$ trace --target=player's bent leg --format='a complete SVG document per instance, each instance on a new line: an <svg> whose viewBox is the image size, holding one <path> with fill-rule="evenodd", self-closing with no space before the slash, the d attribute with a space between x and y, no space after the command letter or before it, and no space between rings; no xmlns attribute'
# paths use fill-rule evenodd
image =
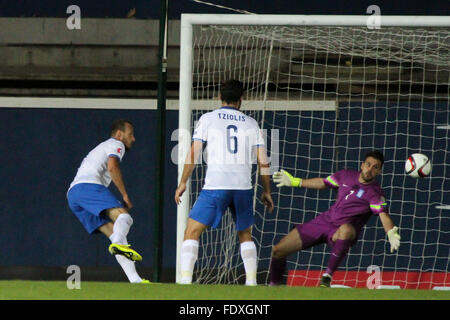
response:
<svg viewBox="0 0 450 320"><path fill-rule="evenodd" d="M114 222L113 227L113 233L109 237L112 242L108 249L112 255L121 255L132 261L141 261L143 257L128 245L127 236L131 227L133 223L133 220L130 214L123 208L112 208L105 210L105 214Z"/></svg>
<svg viewBox="0 0 450 320"><path fill-rule="evenodd" d="M105 210L105 214L114 222L113 234L110 236L112 243L123 245L128 245L126 238L129 232L130 228L133 223L133 219L129 214L124 208L113 208Z"/></svg>
<svg viewBox="0 0 450 320"><path fill-rule="evenodd" d="M294 228L284 237L272 248L272 257L279 259L280 258L285 258L290 254L302 250L302 240L297 228Z"/></svg>
<svg viewBox="0 0 450 320"><path fill-rule="evenodd" d="M128 279L132 283L147 283L150 281L146 280L144 281L138 274L135 267L135 262L131 261L127 258L119 254L118 253L115 257L117 261L123 270ZM111 221L99 227L98 230L104 234L109 238L110 238L113 233L114 225Z"/></svg>
<svg viewBox="0 0 450 320"><path fill-rule="evenodd" d="M338 267L345 258L350 248L353 244L357 234L355 228L350 224L342 224L339 228L333 235L332 239L333 243L332 251L330 257L327 268L325 272L322 277L320 284L321 287L330 287L333 274Z"/></svg>
<svg viewBox="0 0 450 320"><path fill-rule="evenodd" d="M354 240L356 237L356 233L357 235L355 228L350 224L344 224L339 227L337 231L333 234L332 241L335 242L338 240Z"/></svg>
<svg viewBox="0 0 450 320"><path fill-rule="evenodd" d="M252 240L251 227L250 227L242 231L238 231L238 235L240 243L240 251L241 257L243 261L246 274L246 280L245 284L248 286L257 286L257 280L256 278L257 274L257 253L256 246Z"/></svg>
<svg viewBox="0 0 450 320"><path fill-rule="evenodd" d="M285 271L286 265L286 257L290 254L302 250L302 239L296 227L290 231L288 235L281 239L279 243L275 245L272 249L272 256L270 266L270 272L269 277L271 286L280 284Z"/></svg>
<svg viewBox="0 0 450 320"><path fill-rule="evenodd" d="M113 233L113 228L114 224L111 222L109 222L99 227L98 230L102 233L107 237L110 238Z"/></svg>
<svg viewBox="0 0 450 320"><path fill-rule="evenodd" d="M120 215L124 213L128 215L128 211L124 208L118 207L116 208L112 208L104 210L104 212L114 223Z"/></svg>

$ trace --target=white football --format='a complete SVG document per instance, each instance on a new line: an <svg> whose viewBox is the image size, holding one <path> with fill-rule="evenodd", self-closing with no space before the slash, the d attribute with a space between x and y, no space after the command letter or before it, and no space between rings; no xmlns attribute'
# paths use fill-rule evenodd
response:
<svg viewBox="0 0 450 320"><path fill-rule="evenodd" d="M411 154L408 158L405 164L405 173L410 176L414 178L421 178L429 176L431 171L431 163L427 156L423 154L419 153L414 153L416 154Z"/></svg>

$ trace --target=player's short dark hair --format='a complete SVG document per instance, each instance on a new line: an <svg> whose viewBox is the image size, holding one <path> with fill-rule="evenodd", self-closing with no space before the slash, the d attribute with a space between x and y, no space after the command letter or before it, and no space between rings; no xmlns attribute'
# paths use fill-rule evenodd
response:
<svg viewBox="0 0 450 320"><path fill-rule="evenodd" d="M384 162L384 157L382 153L378 151L374 150L367 153L366 154L364 158L364 161L369 157L375 158L381 162L381 166L383 166Z"/></svg>
<svg viewBox="0 0 450 320"><path fill-rule="evenodd" d="M223 102L230 103L236 103L240 100L243 95L244 91L244 88L243 83L237 80L229 80L225 82L220 86L220 91L221 99Z"/></svg>
<svg viewBox="0 0 450 320"><path fill-rule="evenodd" d="M131 126L133 126L132 122L128 120L124 119L118 119L113 122L111 128L111 135L114 135L118 130L123 131L127 130L126 129L126 124L128 124Z"/></svg>

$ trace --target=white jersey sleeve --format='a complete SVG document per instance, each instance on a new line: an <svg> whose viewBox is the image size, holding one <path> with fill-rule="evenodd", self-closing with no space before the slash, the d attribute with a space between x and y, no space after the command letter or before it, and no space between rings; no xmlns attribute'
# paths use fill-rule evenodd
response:
<svg viewBox="0 0 450 320"><path fill-rule="evenodd" d="M121 141L111 138L96 146L93 150L92 149L83 160L74 179L70 185L69 189L75 185L81 183L89 183L100 184L108 187L111 182L111 177L107 165L109 157L116 157L121 161L125 153L125 145Z"/></svg>
<svg viewBox="0 0 450 320"><path fill-rule="evenodd" d="M206 142L207 140L207 132L208 134L207 127L208 123L207 116L208 118L207 114L203 114L197 122L195 126L192 139L195 140L199 140L203 142Z"/></svg>
<svg viewBox="0 0 450 320"><path fill-rule="evenodd" d="M258 123L254 120L254 124L256 133L255 134L256 140L254 145L252 146L260 147L265 146L265 143L262 130L259 127Z"/></svg>
<svg viewBox="0 0 450 320"><path fill-rule="evenodd" d="M110 156L115 157L119 159L119 161L122 161L122 159L125 153L124 146L124 145L121 141L113 139L112 139L111 143L105 145L105 150L109 158Z"/></svg>

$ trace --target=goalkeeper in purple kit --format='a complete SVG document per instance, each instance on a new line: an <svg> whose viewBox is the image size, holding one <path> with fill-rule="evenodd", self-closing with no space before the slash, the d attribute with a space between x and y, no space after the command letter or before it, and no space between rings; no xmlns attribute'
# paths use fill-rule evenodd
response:
<svg viewBox="0 0 450 320"><path fill-rule="evenodd" d="M383 155L377 151L373 151L366 154L362 163L360 171L350 170L341 170L325 178L300 179L294 177L284 170L274 173L273 178L278 187L286 186L291 187L302 187L316 189L324 189L328 187L338 190L337 200L329 209L310 221L303 224L299 224L293 229L273 247L270 268L270 285L280 285L286 266L286 257L290 254L326 242L332 249L327 269L323 275L320 283L320 287L330 287L333 273L346 256L350 248L355 244L362 229L372 215L378 215L387 234L391 249L391 253L400 247L400 235L389 214L383 192L376 178L381 172L384 160Z"/></svg>

